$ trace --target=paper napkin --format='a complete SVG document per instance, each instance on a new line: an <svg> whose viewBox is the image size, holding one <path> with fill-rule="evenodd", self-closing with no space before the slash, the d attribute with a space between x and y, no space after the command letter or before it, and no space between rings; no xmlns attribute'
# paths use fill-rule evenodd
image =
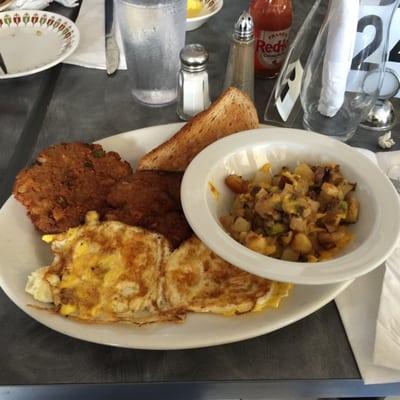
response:
<svg viewBox="0 0 400 400"><path fill-rule="evenodd" d="M74 53L63 62L76 65L91 68L102 69L106 70L105 43L105 23L104 0L91 0L89 1L83 1L77 20L75 22L80 32L80 41L78 46ZM119 69L126 69L126 64L123 50L121 36L117 25L116 27L116 39L120 52L120 64Z"/></svg>
<svg viewBox="0 0 400 400"><path fill-rule="evenodd" d="M376 384L400 382L400 371L386 368L375 364L374 359L375 335L381 291L382 291L383 278L386 268L382 266L377 269L357 279L343 292L335 299L344 327L352 349L360 372L365 384ZM385 347L385 343L381 344Z"/></svg>
<svg viewBox="0 0 400 400"><path fill-rule="evenodd" d="M400 287L400 249L398 247L386 263L386 269L384 277L377 322L375 339L374 360L375 364L398 370L398 379L400 380Z"/></svg>
<svg viewBox="0 0 400 400"><path fill-rule="evenodd" d="M53 0L18 0L14 0L11 4L9 8L12 9L43 9L47 7ZM79 2L79 0L54 0L55 1L67 7L73 7L78 6Z"/></svg>
<svg viewBox="0 0 400 400"><path fill-rule="evenodd" d="M336 298L336 303L361 374L365 384L375 384L400 382L400 246L383 266L359 278ZM375 154L369 150L358 149L365 155L379 165L383 171L392 178L400 178L400 151Z"/></svg>
<svg viewBox="0 0 400 400"><path fill-rule="evenodd" d="M374 360L375 364L398 370L400 379L400 243L399 246L387 261L379 307L375 339ZM390 178L400 181L400 151L394 151L387 153L377 153L378 162L381 167Z"/></svg>

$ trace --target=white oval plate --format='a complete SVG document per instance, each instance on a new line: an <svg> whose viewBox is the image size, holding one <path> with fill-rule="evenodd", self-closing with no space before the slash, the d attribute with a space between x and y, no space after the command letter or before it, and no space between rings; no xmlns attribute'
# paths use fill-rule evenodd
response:
<svg viewBox="0 0 400 400"><path fill-rule="evenodd" d="M36 73L47 69L61 62L75 50L79 42L79 31L75 24L69 19L61 15L49 12L36 10L31 11L27 10L13 10L0 13L0 51L5 64L7 68L7 75L0 68L0 79L4 79L20 77Z"/></svg>
<svg viewBox="0 0 400 400"><path fill-rule="evenodd" d="M41 305L24 292L27 277L30 272L50 262L52 258L49 246L41 241L41 235L35 230L24 209L14 198L10 197L0 211L0 285L12 301L31 317L50 328L67 335L87 341L121 347L143 349L162 349L166 350L205 347L238 341L258 336L276 330L292 323L312 313L332 300L351 283L350 281L337 284L311 287L303 286L295 286L290 295L279 308L235 317L226 317L211 315L189 314L184 324L160 323L139 327L134 325L120 324L94 325L78 322L41 310L29 306L29 304ZM107 150L115 150L134 166L139 157L172 136L183 124L179 123L147 128L112 136L99 142Z"/></svg>
<svg viewBox="0 0 400 400"><path fill-rule="evenodd" d="M400 204L396 190L381 169L363 154L351 147L337 140L318 134L295 129L279 128L263 128L232 135L213 143L196 156L187 169L182 182L181 191L182 203L185 215L190 225L201 240L218 255L250 273L275 280L300 284L326 284L357 278L382 264L395 248L400 232ZM346 178L357 183L357 197L360 202L360 217L358 223L348 226L355 237L339 256L331 260L317 263L289 262L268 257L248 249L229 236L219 222L219 217L228 214L233 201L233 194L226 186L224 181L227 175L235 173L251 179L257 169L266 163L270 163L274 173L284 166L294 168L298 162L306 162L312 164L335 162L339 164ZM219 193L217 198L209 188L211 182Z"/></svg>

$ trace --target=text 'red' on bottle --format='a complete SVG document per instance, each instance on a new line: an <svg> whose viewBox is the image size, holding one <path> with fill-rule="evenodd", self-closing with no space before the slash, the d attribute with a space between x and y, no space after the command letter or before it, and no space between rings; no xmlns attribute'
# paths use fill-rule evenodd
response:
<svg viewBox="0 0 400 400"><path fill-rule="evenodd" d="M277 76L281 68L284 61L289 42L289 35L292 22L292 4L291 0L251 0L250 5L250 13L254 21L255 45L255 75L259 78L273 78Z"/></svg>

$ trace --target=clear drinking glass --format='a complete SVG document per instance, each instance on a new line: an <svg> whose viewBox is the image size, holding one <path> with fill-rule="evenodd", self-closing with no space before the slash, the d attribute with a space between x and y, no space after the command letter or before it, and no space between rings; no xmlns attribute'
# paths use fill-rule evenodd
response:
<svg viewBox="0 0 400 400"><path fill-rule="evenodd" d="M132 93L135 99L141 103L152 106L160 106L172 103L177 99L177 75L180 67L179 52L184 47L187 6L187 0L115 0L116 10L122 37L129 77L132 87Z"/></svg>
<svg viewBox="0 0 400 400"><path fill-rule="evenodd" d="M303 124L306 129L325 134L336 138L345 141L352 137L355 132L360 121L364 119L376 101L382 82L387 53L388 34L393 14L399 4L399 0L330 0L328 13L316 38L304 71L300 99L304 111ZM349 3L353 4L355 8L349 9L354 13L352 21L353 35L339 31L349 21L348 12ZM337 40L333 41L329 39L331 35L336 35ZM355 40L352 45L351 37L355 35ZM336 8L342 4L342 10Z"/></svg>

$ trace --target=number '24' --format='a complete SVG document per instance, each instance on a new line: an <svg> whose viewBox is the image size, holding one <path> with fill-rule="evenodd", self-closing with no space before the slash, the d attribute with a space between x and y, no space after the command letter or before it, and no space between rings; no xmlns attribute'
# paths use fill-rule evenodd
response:
<svg viewBox="0 0 400 400"><path fill-rule="evenodd" d="M372 25L375 29L375 35L372 41L358 53L355 56L352 61L351 68L354 70L358 70L369 71L376 64L365 61L369 56L373 54L375 50L379 48L383 38L383 23L381 18L376 15L366 15L359 20L357 27L357 32L363 32L366 27ZM400 39L390 51L388 61L395 62L400 62ZM381 0L378 5L383 6L392 4L397 0Z"/></svg>

